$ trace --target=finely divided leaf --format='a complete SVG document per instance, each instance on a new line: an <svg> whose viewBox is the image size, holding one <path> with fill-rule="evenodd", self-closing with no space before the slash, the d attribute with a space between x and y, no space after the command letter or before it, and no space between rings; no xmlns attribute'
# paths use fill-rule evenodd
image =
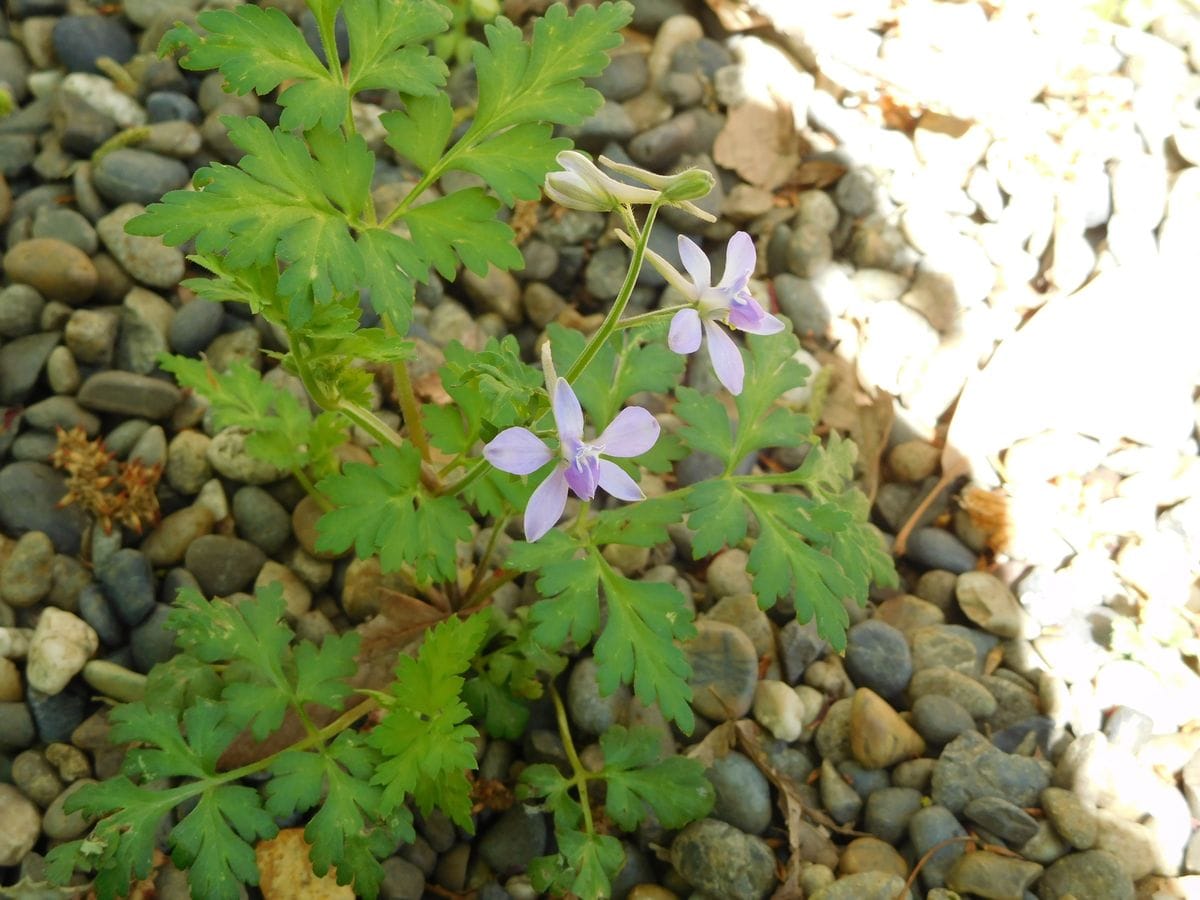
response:
<svg viewBox="0 0 1200 900"><path fill-rule="evenodd" d="M631 21L632 7L629 3L604 3L598 7L583 6L573 17L562 4L553 6L535 23L531 44L526 44L519 29L503 17L485 28L488 44L477 46L474 57L480 90L472 133L489 134L514 125L541 120L563 124L577 124L593 112L602 101L599 93L583 84L583 79L600 74L608 63L608 51L620 44L619 30Z"/></svg>
<svg viewBox="0 0 1200 900"><path fill-rule="evenodd" d="M435 0L346 0L343 6L350 44L349 80L351 93L376 88L387 89L410 95L429 95L446 82L446 64L429 54L424 45L427 41L447 28L451 12Z"/></svg>
<svg viewBox="0 0 1200 900"><path fill-rule="evenodd" d="M452 157L447 168L467 171L480 176L492 187L505 205L512 206L517 199L534 200L539 198L546 173L556 168L555 158L560 151L570 149L572 143L564 138L553 138L551 126L540 122L517 125Z"/></svg>
<svg viewBox="0 0 1200 900"><path fill-rule="evenodd" d="M728 546L736 546L745 538L747 531L747 512L735 486L729 479L721 478L703 482L693 487L687 498L689 512L688 525L693 531L693 552L696 559L713 554Z"/></svg>
<svg viewBox="0 0 1200 900"><path fill-rule="evenodd" d="M126 226L130 233L161 237L172 246L194 237L200 253L224 253L230 267L266 266L277 258L290 265L279 280L278 293L294 300L311 297L320 302L331 300L334 293L354 293L363 272L363 261L349 230L367 199L362 186L369 183L374 158L358 134L347 140L337 133L308 132L318 153L315 158L301 139L282 129L272 130L258 118L226 118L230 140L247 153L236 168L219 163L200 169L194 177L195 191L173 191Z"/></svg>
<svg viewBox="0 0 1200 900"><path fill-rule="evenodd" d="M440 159L453 129L454 115L448 95L439 92L429 96L412 97L406 100L404 111L397 110L384 113L379 119L387 132L386 143L400 155L415 164L423 173L429 171Z"/></svg>
<svg viewBox="0 0 1200 900"><path fill-rule="evenodd" d="M733 456L734 449L733 428L726 409L716 397L700 393L694 389L680 386L676 392L678 402L675 407L675 413L686 423L679 433L692 450L711 454L725 464L727 472L737 463Z"/></svg>
<svg viewBox="0 0 1200 900"><path fill-rule="evenodd" d="M791 331L769 336L749 336L750 351L743 393L736 398L739 415L739 425L733 455L736 460L765 448L798 446L811 437L812 423L807 416L781 408L773 408L783 394L804 384L809 374L808 370L793 357L799 344Z"/></svg>
<svg viewBox="0 0 1200 900"><path fill-rule="evenodd" d="M205 32L202 36L181 23L164 35L159 48L161 55L183 46L188 52L178 60L182 68L197 71L219 68L234 92L242 94L252 91L262 96L286 81L296 82L279 96L279 103L285 108L280 124L286 129L308 129L321 122L327 128L336 128L344 120L349 96L340 78L335 79L309 47L300 31L280 9L247 4L232 10L209 10L200 13L196 21Z"/></svg>
<svg viewBox="0 0 1200 900"><path fill-rule="evenodd" d="M357 463L346 465L341 473L322 479L317 488L334 503L336 508L322 517L318 524L318 549L341 553L353 545L360 559L379 553L384 571L394 571L404 564L411 565L419 582L454 580L457 568L456 541L470 540L471 518L455 496L432 497L419 482L420 456L410 444L402 447L377 447L371 452L377 466Z"/></svg>
<svg viewBox="0 0 1200 900"><path fill-rule="evenodd" d="M677 643L696 635L693 621L682 594L671 584L629 580L601 560L599 564L608 612L608 620L594 650L598 668L597 679L602 694L610 694L622 683L631 684L638 698L647 705L657 703L665 716L676 723L685 734L690 734L694 726L689 680L691 669Z"/></svg>
<svg viewBox="0 0 1200 900"><path fill-rule="evenodd" d="M515 244L514 233L510 227L495 217L500 204L480 188L466 188L405 211L401 218L408 226L417 250L426 264L434 267L447 281L455 278L459 261L478 276L486 275L489 263L505 269L521 269L524 264L523 256Z"/></svg>
<svg viewBox="0 0 1200 900"><path fill-rule="evenodd" d="M605 809L614 822L625 831L633 831L651 809L661 825L668 829L677 829L708 814L715 802L715 793L702 764L695 760L674 756L664 759L659 734L653 728L641 727L628 730L618 724L601 735L600 743L604 754L604 768L600 774L607 783Z"/></svg>
<svg viewBox="0 0 1200 900"><path fill-rule="evenodd" d="M384 757L370 783L384 787L378 806L385 815L401 807L409 797L425 815L436 806L465 830L473 830L467 771L476 767L473 740L479 733L466 722L471 713L461 698L464 682L462 674L468 669L488 630L488 616L476 616L464 621L452 617L428 632L416 658L401 655L396 666L396 680L382 700L388 715L368 736L368 743Z"/></svg>
<svg viewBox="0 0 1200 900"><path fill-rule="evenodd" d="M177 867L188 870L188 882L193 896L227 900L237 900L241 894L240 883L257 884L259 875L251 842L275 835L278 830L273 820L262 808L258 792L251 788L238 785L223 785L204 791L196 807L173 829L169 838L172 860Z"/></svg>

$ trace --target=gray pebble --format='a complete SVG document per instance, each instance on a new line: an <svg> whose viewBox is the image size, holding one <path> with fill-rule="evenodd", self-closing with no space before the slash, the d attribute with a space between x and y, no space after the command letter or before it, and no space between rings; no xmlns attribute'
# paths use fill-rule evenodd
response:
<svg viewBox="0 0 1200 900"><path fill-rule="evenodd" d="M1042 874L1043 867L1036 863L984 850L963 855L947 873L946 883L949 888L964 895L1007 897L1025 897L1028 889Z"/></svg>
<svg viewBox="0 0 1200 900"><path fill-rule="evenodd" d="M909 836L917 856L922 857L935 846L952 837L964 837L968 834L959 823L951 811L940 805L933 805L919 810L913 814L909 822ZM964 852L964 843L956 842L945 846L930 857L921 871L920 880L927 890L943 887L947 873Z"/></svg>
<svg viewBox="0 0 1200 900"><path fill-rule="evenodd" d="M25 750L13 759L10 774L12 782L20 789L22 793L43 809L49 806L63 790L63 782L42 750Z"/></svg>
<svg viewBox="0 0 1200 900"><path fill-rule="evenodd" d="M0 525L8 535L21 535L28 531L42 531L49 537L57 552L72 555L78 554L84 529L89 526L90 520L86 512L76 504L58 508L58 502L66 492L65 481L62 475L49 466L39 462L15 462L0 470Z"/></svg>
<svg viewBox="0 0 1200 900"><path fill-rule="evenodd" d="M85 785L96 783L91 779L80 779L61 792L48 807L43 817L42 828L47 837L56 840L72 840L81 836L90 826L91 820L80 811L67 814L63 808L70 796Z"/></svg>
<svg viewBox="0 0 1200 900"><path fill-rule="evenodd" d="M59 342L60 334L56 330L19 337L0 345L0 403L5 404L21 403L28 399L51 352Z"/></svg>
<svg viewBox="0 0 1200 900"><path fill-rule="evenodd" d="M244 589L251 583L266 560L266 556L260 548L247 541L222 535L205 535L195 539L188 548L185 558L186 567L196 578L205 594L209 596L225 596Z"/></svg>
<svg viewBox="0 0 1200 900"><path fill-rule="evenodd" d="M421 900L425 895L425 873L417 866L396 855L385 860L382 864L384 874L379 893L381 900Z"/></svg>
<svg viewBox="0 0 1200 900"><path fill-rule="evenodd" d="M1037 831L1037 822L1031 815L1012 803L1000 797L979 797L967 803L963 811L965 816L1012 846L1020 846L1033 838Z"/></svg>
<svg viewBox="0 0 1200 900"><path fill-rule="evenodd" d="M175 654L175 632L166 626L171 610L169 606L159 603L143 621L131 632L130 641L133 667L139 672L146 673L157 664L171 659Z"/></svg>
<svg viewBox="0 0 1200 900"><path fill-rule="evenodd" d="M1038 883L1037 895L1042 900L1067 900L1071 898L1087 898L1091 900L1133 900L1135 894L1133 882L1116 857L1104 850L1093 850L1066 856L1049 866Z"/></svg>
<svg viewBox="0 0 1200 900"><path fill-rule="evenodd" d="M812 278L832 261L833 249L829 234L817 225L802 222L793 229L787 250L787 262L789 270L795 275L805 278Z"/></svg>
<svg viewBox="0 0 1200 900"><path fill-rule="evenodd" d="M89 584L80 592L78 600L78 614L97 634L103 644L109 647L117 647L125 642L125 632L120 620L115 613L98 585Z"/></svg>
<svg viewBox="0 0 1200 900"><path fill-rule="evenodd" d="M291 535L291 516L271 494L257 486L249 485L238 489L233 496L232 509L239 536L258 546L267 556L274 556L284 547Z"/></svg>
<svg viewBox="0 0 1200 900"><path fill-rule="evenodd" d="M597 666L592 656L577 660L568 679L567 692L567 705L573 723L589 734L600 735L625 718L628 709L630 697L629 689L623 684L606 696L601 693L597 680Z"/></svg>
<svg viewBox="0 0 1200 900"><path fill-rule="evenodd" d="M26 748L33 744L36 737L36 729L28 706L23 702L0 702L0 749L10 750Z"/></svg>
<svg viewBox="0 0 1200 900"><path fill-rule="evenodd" d="M30 531L20 536L12 547L7 559L0 569L0 599L13 607L20 608L32 607L44 598L51 590L55 549L49 537L41 531Z"/></svg>
<svg viewBox="0 0 1200 900"><path fill-rule="evenodd" d="M772 809L769 785L766 778L754 763L740 752L732 751L725 756L715 760L705 773L713 787L717 798L711 816L723 821L748 834L762 834L771 823Z"/></svg>
<svg viewBox="0 0 1200 900"><path fill-rule="evenodd" d="M931 744L941 746L949 743L963 733L976 727L974 719L961 705L948 697L935 694L928 694L918 698L913 705L913 725L923 738Z"/></svg>
<svg viewBox="0 0 1200 900"><path fill-rule="evenodd" d="M5 339L23 337L37 331L45 302L44 298L31 286L22 284L12 284L0 290L0 337Z"/></svg>
<svg viewBox="0 0 1200 900"><path fill-rule="evenodd" d="M548 831L545 818L541 813L529 811L523 805L516 805L507 811L480 837L477 847L479 855L497 873L512 874L525 869L532 860L545 852Z"/></svg>
<svg viewBox="0 0 1200 900"><path fill-rule="evenodd" d="M168 335L171 348L174 352L187 356L194 356L209 345L219 332L224 316L222 304L201 298L197 298L183 305L172 320Z"/></svg>
<svg viewBox="0 0 1200 900"><path fill-rule="evenodd" d="M31 688L27 689L27 704L35 725L38 738L44 743L63 742L68 741L72 732L83 720L87 705L87 697L73 685L55 695L49 695Z"/></svg>
<svg viewBox="0 0 1200 900"><path fill-rule="evenodd" d="M845 782L832 761L827 758L822 762L820 781L820 793L822 804L834 820L841 824L848 824L856 819L863 806L863 800L855 790Z"/></svg>
<svg viewBox="0 0 1200 900"><path fill-rule="evenodd" d="M893 786L883 788L872 793L866 800L863 822L863 829L890 844L898 844L907 832L909 820L916 811L922 808L922 796L920 791L910 787L899 787Z"/></svg>
<svg viewBox="0 0 1200 900"><path fill-rule="evenodd" d="M1040 793L1049 784L1049 777L1042 763L1034 759L1004 753L977 732L971 731L960 736L947 746L934 767L932 783L934 801L955 812L961 811L968 801L981 797L1002 797L1022 807L1036 806Z"/></svg>
<svg viewBox="0 0 1200 900"><path fill-rule="evenodd" d="M704 819L690 824L677 835L671 846L671 861L677 871L688 884L710 896L743 900L759 900L766 897L775 885L775 857L769 846L760 838L746 834L726 823L713 819Z"/></svg>
<svg viewBox="0 0 1200 900"><path fill-rule="evenodd" d="M905 555L919 564L956 573L970 572L974 569L977 558L975 554L950 532L940 528L925 527L914 530L909 538Z"/></svg>
<svg viewBox="0 0 1200 900"><path fill-rule="evenodd" d="M120 18L95 15L68 15L58 20L53 27L53 43L56 56L70 72L85 72L98 73L97 60L102 57L108 57L119 63L127 62L135 53L134 39L122 25Z"/></svg>
<svg viewBox="0 0 1200 900"><path fill-rule="evenodd" d="M634 51L615 54L611 62L601 75L588 80L588 85L599 91L608 100L620 102L632 98L644 90L648 82L647 57L645 53Z"/></svg>
<svg viewBox="0 0 1200 900"><path fill-rule="evenodd" d="M693 671L689 682L693 692L693 707L702 715L717 722L740 718L750 710L757 681L758 658L751 640L740 629L728 624L701 619L697 624L697 636L684 644L684 652Z"/></svg>
<svg viewBox="0 0 1200 900"><path fill-rule="evenodd" d="M135 203L143 205L159 201L167 192L184 187L189 179L189 172L186 166L180 161L142 150L127 148L121 148L103 156L94 169L92 176L95 187L105 199L114 204Z"/></svg>
<svg viewBox="0 0 1200 900"><path fill-rule="evenodd" d="M116 370L98 372L90 376L81 387L77 397L82 406L98 411L143 418L157 421L169 417L182 398L181 391L173 384L154 377Z"/></svg>
<svg viewBox="0 0 1200 900"><path fill-rule="evenodd" d="M877 619L872 619L853 626L848 632L845 659L846 670L855 685L867 687L886 698L896 696L907 687L913 672L913 665L908 643L902 633L885 622Z"/></svg>
<svg viewBox="0 0 1200 900"><path fill-rule="evenodd" d="M148 616L155 606L156 585L150 560L140 551L129 548L123 548L117 550L95 569L97 579L120 619L128 626L136 626Z"/></svg>

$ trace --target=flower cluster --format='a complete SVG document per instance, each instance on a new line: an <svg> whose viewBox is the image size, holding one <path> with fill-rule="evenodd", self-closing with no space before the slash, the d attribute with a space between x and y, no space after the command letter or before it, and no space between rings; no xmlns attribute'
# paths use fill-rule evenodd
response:
<svg viewBox="0 0 1200 900"><path fill-rule="evenodd" d="M734 395L742 393L745 365L737 345L724 328L767 336L782 331L785 323L764 310L751 294L748 286L757 262L753 239L745 232L738 232L728 242L724 275L717 285L711 283L711 265L699 246L688 237L679 236L679 252L690 282L659 254L645 248L646 258L690 303L671 320L667 345L677 354L692 354L706 341L709 358L722 385ZM552 375L553 365L547 360L547 382L559 442L560 462L531 495L523 523L528 541L536 541L558 522L565 507L568 489L582 500L592 500L598 486L620 500L634 501L645 498L640 488L620 466L602 457L633 458L652 449L661 428L652 415L641 407L624 408L594 441L584 441L584 420L580 403L567 380ZM623 183L602 172L582 153L567 150L556 157L563 170L547 176L545 190L548 197L561 205L588 211L625 211L632 205L671 203L707 220L712 218L689 201L706 195L714 183L711 174L693 168L672 176L660 176L600 157L606 167L650 186L639 187ZM553 451L529 429L511 426L486 445L483 456L496 468L514 475L531 475L553 459ZM617 236L632 248L634 239L618 229Z"/></svg>

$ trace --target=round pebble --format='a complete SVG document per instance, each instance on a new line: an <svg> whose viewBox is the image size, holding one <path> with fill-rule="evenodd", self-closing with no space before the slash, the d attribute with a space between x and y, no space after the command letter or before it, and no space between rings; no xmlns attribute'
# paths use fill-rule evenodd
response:
<svg viewBox="0 0 1200 900"><path fill-rule="evenodd" d="M885 697L895 697L906 688L913 672L912 660L908 643L901 632L887 623L877 619L871 619L853 626L848 630L845 657L846 672L856 684L868 688Z"/></svg>
<svg viewBox="0 0 1200 900"><path fill-rule="evenodd" d="M33 238L19 242L10 248L3 258L4 271L11 281L31 286L48 300L59 300L73 305L81 303L91 297L96 288L98 277L95 267L85 253L73 245L54 238Z"/></svg>
<svg viewBox="0 0 1200 900"><path fill-rule="evenodd" d="M743 833L727 823L714 819L703 819L685 826L671 844L671 861L676 870L689 885L713 897L735 897L764 898L775 886L775 857L769 846L761 838Z"/></svg>
<svg viewBox="0 0 1200 900"><path fill-rule="evenodd" d="M715 790L716 800L711 816L723 821L748 834L762 834L771 823L772 809L769 785L766 778L754 763L743 754L733 751L713 762L705 774Z"/></svg>
<svg viewBox="0 0 1200 900"><path fill-rule="evenodd" d="M696 622L697 635L684 644L684 651L692 670L690 684L693 694L693 705L698 713L716 722L740 718L750 711L757 682L758 658L752 642L741 629L724 623L706 620Z"/></svg>
<svg viewBox="0 0 1200 900"><path fill-rule="evenodd" d="M225 596L244 589L250 584L261 568L266 558L261 549L247 541L227 536L210 534L199 537L191 542L185 555L185 566L196 578L205 594L209 596Z"/></svg>

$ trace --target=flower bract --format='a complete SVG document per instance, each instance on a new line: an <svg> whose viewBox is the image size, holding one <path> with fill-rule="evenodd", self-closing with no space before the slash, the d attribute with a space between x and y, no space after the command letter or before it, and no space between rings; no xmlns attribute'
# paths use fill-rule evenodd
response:
<svg viewBox="0 0 1200 900"><path fill-rule="evenodd" d="M582 500L592 500L598 486L617 499L632 501L644 499L644 494L630 476L616 464L601 457L628 458L639 456L652 448L660 433L660 426L654 416L642 407L627 407L620 412L597 438L585 441L583 412L575 393L565 379L557 378L552 391L552 408L559 439L560 462L533 493L526 508L524 526L527 540L536 541L557 523L565 507L568 489ZM483 456L495 467L511 474L526 475L539 469L553 458L554 452L527 428L510 426L484 447Z"/></svg>

